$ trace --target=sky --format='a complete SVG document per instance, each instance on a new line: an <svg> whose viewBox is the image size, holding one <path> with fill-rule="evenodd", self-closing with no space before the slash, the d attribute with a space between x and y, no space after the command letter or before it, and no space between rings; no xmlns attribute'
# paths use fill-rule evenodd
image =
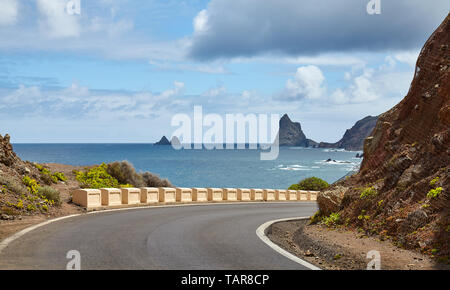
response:
<svg viewBox="0 0 450 290"><path fill-rule="evenodd" d="M13 143L150 143L159 140L162 135L170 136L176 128L171 126L171 118L178 113L192 114L195 105L202 105L204 114L286 114L294 121L300 122L307 137L317 141L335 142L357 121L368 115L376 116L390 109L407 94L415 69L415 63L424 43L450 11L449 0L380 0L381 13L370 15L366 9L369 0L344 0L336 1L314 0L192 0L186 1L164 0L137 1L125 0L0 0L0 135L9 133Z"/></svg>

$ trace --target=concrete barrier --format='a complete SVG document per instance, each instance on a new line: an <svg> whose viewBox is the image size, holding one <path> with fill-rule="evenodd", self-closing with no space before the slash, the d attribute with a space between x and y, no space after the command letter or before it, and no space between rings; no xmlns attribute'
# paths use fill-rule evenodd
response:
<svg viewBox="0 0 450 290"><path fill-rule="evenodd" d="M101 195L101 191L97 189L78 189L80 190L75 190L72 194L72 201L76 204L84 207L89 208L101 207L102 203Z"/></svg>
<svg viewBox="0 0 450 290"><path fill-rule="evenodd" d="M122 204L140 204L141 202L141 190L137 188L123 188L121 189L122 195Z"/></svg>
<svg viewBox="0 0 450 290"><path fill-rule="evenodd" d="M277 190L275 191L276 195L276 200L281 201L286 201L287 199L287 190Z"/></svg>
<svg viewBox="0 0 450 290"><path fill-rule="evenodd" d="M262 189L251 189L251 200L256 201L260 201L264 200L264 194Z"/></svg>
<svg viewBox="0 0 450 290"><path fill-rule="evenodd" d="M299 190L298 192L297 190L298 200L302 201L306 201L310 200L310 195L308 191Z"/></svg>
<svg viewBox="0 0 450 290"><path fill-rule="evenodd" d="M276 199L276 191L272 189L265 189L263 190L264 200L267 201L275 201Z"/></svg>
<svg viewBox="0 0 450 290"><path fill-rule="evenodd" d="M198 202L207 202L208 200L208 192L206 188L192 188L192 197L193 201Z"/></svg>
<svg viewBox="0 0 450 290"><path fill-rule="evenodd" d="M296 201L298 200L297 191L295 190L287 190L287 200L292 201Z"/></svg>
<svg viewBox="0 0 450 290"><path fill-rule="evenodd" d="M121 205L122 203L122 193L120 189L114 188L102 188L101 190L100 188L101 194L102 205L107 206L112 206Z"/></svg>
<svg viewBox="0 0 450 290"><path fill-rule="evenodd" d="M175 188L166 188L160 187L159 190L159 201L162 202L169 203L176 202L176 192Z"/></svg>
<svg viewBox="0 0 450 290"><path fill-rule="evenodd" d="M244 189L240 188L238 189L237 190L237 196L239 201L250 201L251 199L251 193L250 189Z"/></svg>
<svg viewBox="0 0 450 290"><path fill-rule="evenodd" d="M319 192L314 191L296 190L251 189L231 188L157 188L145 187L140 189L134 188L124 188L120 189L114 188L90 189L81 189L73 191L72 198L74 203L87 208L94 208L104 206L109 206L147 204L185 202L205 202L234 201L316 201Z"/></svg>
<svg viewBox="0 0 450 290"><path fill-rule="evenodd" d="M147 187L145 188L141 188L141 203L145 204L149 204L158 203L159 201L159 189L157 188L151 188Z"/></svg>
<svg viewBox="0 0 450 290"><path fill-rule="evenodd" d="M179 202L192 202L193 200L193 193L191 188L176 188L176 201Z"/></svg>
<svg viewBox="0 0 450 290"><path fill-rule="evenodd" d="M237 201L238 199L237 189L235 188L224 188L223 190L223 194L224 198L223 199L227 201Z"/></svg>
<svg viewBox="0 0 450 290"><path fill-rule="evenodd" d="M223 189L217 188L207 188L208 194L208 201L223 201Z"/></svg>

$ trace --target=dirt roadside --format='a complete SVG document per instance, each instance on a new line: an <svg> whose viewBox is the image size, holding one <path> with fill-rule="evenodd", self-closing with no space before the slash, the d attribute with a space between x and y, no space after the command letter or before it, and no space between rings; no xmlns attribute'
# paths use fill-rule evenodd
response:
<svg viewBox="0 0 450 290"><path fill-rule="evenodd" d="M42 164L49 168L53 172L62 172L68 179L64 182L59 182L51 186L60 191L61 202L62 200L61 206L53 208L48 214L38 214L22 215L14 220L0 220L0 241L30 226L44 222L48 220L64 216L86 212L86 210L72 203L71 202L71 192L75 189L79 189L79 184L74 175L72 170L81 170L85 168L81 166L74 166L58 164Z"/></svg>
<svg viewBox="0 0 450 290"><path fill-rule="evenodd" d="M428 257L412 251L401 249L391 244L390 241L383 241L362 235L355 232L342 229L332 229L319 225L308 225L309 220L296 220L276 223L269 227L266 233L270 240L289 252L325 270L365 270L370 259L366 259L367 253L372 250L379 251L381 258L381 269L386 270L430 270L439 269L450 270L449 265L438 264Z"/></svg>

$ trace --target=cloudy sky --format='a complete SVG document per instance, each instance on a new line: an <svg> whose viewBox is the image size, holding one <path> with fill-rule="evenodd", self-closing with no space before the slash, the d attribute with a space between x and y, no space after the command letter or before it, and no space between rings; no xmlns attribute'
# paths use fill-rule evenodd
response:
<svg viewBox="0 0 450 290"><path fill-rule="evenodd" d="M294 121L300 121L307 136L317 141L336 141L358 120L368 115L377 115L389 109L406 95L414 72L415 61L425 41L450 11L449 0L381 0L381 15L369 15L365 9L369 0L342 0L338 1L312 0L191 0L187 1L163 0L138 1L124 0L81 0L80 15L67 8L68 0L0 0L0 134L11 133L13 142L151 142L170 134L176 129L170 126L172 115L179 113L192 114L194 105L202 105L205 114L250 113L288 113Z"/></svg>

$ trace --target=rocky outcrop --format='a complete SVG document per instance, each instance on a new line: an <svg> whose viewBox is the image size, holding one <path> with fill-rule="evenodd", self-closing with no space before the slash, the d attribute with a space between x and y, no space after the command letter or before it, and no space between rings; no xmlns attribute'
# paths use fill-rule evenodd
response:
<svg viewBox="0 0 450 290"><path fill-rule="evenodd" d="M350 225L365 230L367 234L378 235L385 238L390 237L398 245L442 257L450 255L450 192L450 48L450 14L433 34L424 46L418 58L415 74L407 96L393 108L380 116L373 131L364 144L364 158L359 172L335 184L326 192L319 194L318 200L332 200L335 205L330 206L331 202L319 202L320 210L327 214L331 211L339 212L341 219ZM348 188L342 198L330 197L330 192L343 187Z"/></svg>
<svg viewBox="0 0 450 290"><path fill-rule="evenodd" d="M312 140L306 138L306 137L302 130L300 123L296 122L292 122L286 113L280 120L279 125L280 129L279 130L279 146L288 146L311 147L315 147L319 144Z"/></svg>
<svg viewBox="0 0 450 290"><path fill-rule="evenodd" d="M322 214L326 216L330 215L332 213L337 212L341 210L341 206L342 200L344 196L348 189L349 188L341 186L337 186L329 190L326 190L320 193L317 198L317 202L321 211L321 215Z"/></svg>
<svg viewBox="0 0 450 290"><path fill-rule="evenodd" d="M15 153L14 154L13 148L10 142L10 137L7 133L3 138L0 134L0 163L2 163L6 166L10 166L17 162L18 158Z"/></svg>
<svg viewBox="0 0 450 290"><path fill-rule="evenodd" d="M344 149L350 151L358 151L363 150L364 141L372 132L376 124L378 117L368 116L358 121L352 128L347 130L341 140L335 143L331 143L321 142L319 145L320 148L337 148Z"/></svg>
<svg viewBox="0 0 450 290"><path fill-rule="evenodd" d="M153 145L171 145L170 141L165 137L167 136L163 136L160 140L160 141L157 142Z"/></svg>

